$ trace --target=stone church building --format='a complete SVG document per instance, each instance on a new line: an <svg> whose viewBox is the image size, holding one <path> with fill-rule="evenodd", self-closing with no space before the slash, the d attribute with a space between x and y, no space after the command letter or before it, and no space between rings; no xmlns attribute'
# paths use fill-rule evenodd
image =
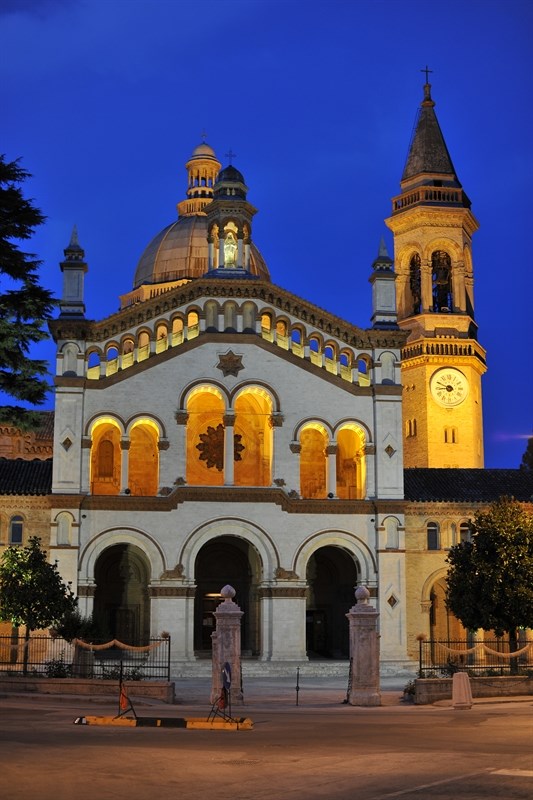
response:
<svg viewBox="0 0 533 800"><path fill-rule="evenodd" d="M19 543L31 534L28 514L38 515L45 542L65 579L73 582L83 614L97 613L116 638L137 645L165 630L172 635L172 675L196 675L202 658L209 656L220 587L231 583L243 613L242 646L249 673L288 669L305 662L348 658L348 627L345 615L354 602L354 586L366 585L380 614L381 674L414 670L418 652L417 635L460 636L465 633L444 607L446 549L469 535L469 519L502 493L527 501L533 494L532 480L518 470L483 470L482 377L487 365L474 318L472 238L478 225L452 163L435 114L430 84L426 85L398 195L386 222L394 237L394 260L383 245L369 270L372 294L368 328L362 329L275 285L253 237L254 208L243 175L231 164L223 168L209 144L199 144L186 164L187 184L176 218L145 247L117 313L98 321L85 316L84 284L88 267L75 230L61 263L63 286L59 317L49 325L57 348L52 460L37 461L30 475L25 461L50 455L15 449L16 432L0 431L0 545Z"/></svg>

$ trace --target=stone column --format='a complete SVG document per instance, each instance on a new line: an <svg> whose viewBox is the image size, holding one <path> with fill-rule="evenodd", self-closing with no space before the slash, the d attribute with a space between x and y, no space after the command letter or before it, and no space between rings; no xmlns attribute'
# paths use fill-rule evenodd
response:
<svg viewBox="0 0 533 800"><path fill-rule="evenodd" d="M225 414L223 418L224 428L224 485L234 485L234 432L235 414Z"/></svg>
<svg viewBox="0 0 533 800"><path fill-rule="evenodd" d="M129 481L129 458L130 440L126 437L121 437L121 479L120 494L130 494Z"/></svg>
<svg viewBox="0 0 533 800"><path fill-rule="evenodd" d="M326 494L329 498L330 495L336 496L337 481L336 466L337 443L331 443L326 447L327 465L326 488Z"/></svg>
<svg viewBox="0 0 533 800"><path fill-rule="evenodd" d="M362 706L381 706L381 701L379 677L379 641L378 626L379 614L368 602L370 594L366 587L358 587L355 593L357 603L350 610L346 615L349 621L351 670L348 700L351 705Z"/></svg>
<svg viewBox="0 0 533 800"><path fill-rule="evenodd" d="M231 693L232 701L242 701L241 682L241 621L243 613L233 599L236 593L233 587L226 585L221 590L221 595L224 599L213 613L216 621L216 628L212 635L212 683L211 702L215 702L221 695L223 687L222 671L226 662L231 666Z"/></svg>
<svg viewBox="0 0 533 800"><path fill-rule="evenodd" d="M176 450L173 454L173 458L175 462L174 466L174 470L178 477L186 481L187 469L187 426L189 415L187 411L181 409L176 411L175 418L178 427L177 434Z"/></svg>

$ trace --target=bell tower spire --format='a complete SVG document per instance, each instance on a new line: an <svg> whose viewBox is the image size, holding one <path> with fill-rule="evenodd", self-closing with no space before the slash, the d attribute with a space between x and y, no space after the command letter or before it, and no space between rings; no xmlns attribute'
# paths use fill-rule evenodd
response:
<svg viewBox="0 0 533 800"><path fill-rule="evenodd" d="M477 340L477 327L474 317L472 239L479 225L471 210L471 203L459 180L438 121L426 67L426 80L400 185L401 193L392 200L392 215L385 222L394 234L395 264L399 326L410 332L401 360L404 394L405 466L446 467L483 467L483 444L481 398L481 375L486 371L485 352Z"/></svg>

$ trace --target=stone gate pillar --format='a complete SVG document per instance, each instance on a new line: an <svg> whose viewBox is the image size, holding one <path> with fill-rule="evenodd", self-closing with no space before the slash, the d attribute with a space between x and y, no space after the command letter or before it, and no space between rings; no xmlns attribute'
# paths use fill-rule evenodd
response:
<svg viewBox="0 0 533 800"><path fill-rule="evenodd" d="M216 628L212 635L212 683L211 702L215 702L221 695L223 687L222 671L226 662L231 666L231 693L232 701L238 700L242 701L241 682L241 620L244 613L233 600L236 593L233 587L226 585L221 590L221 595L224 599L213 613L216 621Z"/></svg>
<svg viewBox="0 0 533 800"><path fill-rule="evenodd" d="M368 602L370 594L367 588L362 586L357 588L355 596L357 602L346 615L349 621L351 671L349 684L348 701L351 705L364 706L377 706L381 705L379 674L379 641L378 626L379 614Z"/></svg>

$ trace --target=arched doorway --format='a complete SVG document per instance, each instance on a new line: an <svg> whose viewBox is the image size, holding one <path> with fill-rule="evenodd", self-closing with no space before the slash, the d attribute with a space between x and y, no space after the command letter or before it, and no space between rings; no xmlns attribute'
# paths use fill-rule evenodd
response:
<svg viewBox="0 0 533 800"><path fill-rule="evenodd" d="M349 658L349 631L348 622L345 615L354 604L354 590L358 581L358 566L352 555L342 548L334 546L325 546L314 552L308 562L306 575L308 586L306 618L306 645L309 658Z"/></svg>
<svg viewBox="0 0 533 800"><path fill-rule="evenodd" d="M117 544L106 549L99 557L95 566L95 578L96 586L94 600L94 615L110 638L115 638L126 644L140 645L148 642L150 634L150 604L148 588L150 570L146 557L140 549L128 544Z"/></svg>
<svg viewBox="0 0 533 800"><path fill-rule="evenodd" d="M204 545L196 557L195 572L196 587L195 604L194 647L198 655L211 653L211 635L215 629L215 620L213 613L221 601L220 589L229 583L236 591L235 601L243 612L241 632L241 648L243 656L254 656L260 652L260 635L258 585L261 579L262 567L259 555L253 546L241 538L230 536L221 536Z"/></svg>

